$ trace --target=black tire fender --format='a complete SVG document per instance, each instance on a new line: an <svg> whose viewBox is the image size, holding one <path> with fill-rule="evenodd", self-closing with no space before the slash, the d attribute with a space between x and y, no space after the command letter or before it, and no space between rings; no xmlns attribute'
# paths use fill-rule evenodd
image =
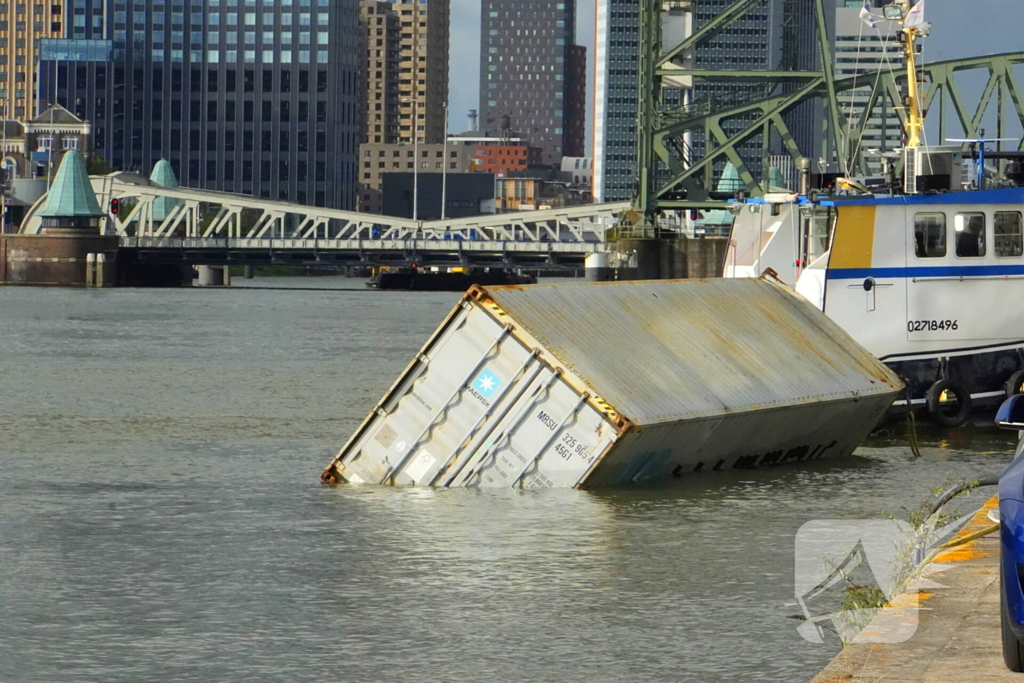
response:
<svg viewBox="0 0 1024 683"><path fill-rule="evenodd" d="M1006 398L1008 398L1018 394L1024 393L1024 370L1020 370L1013 373L1006 382L1004 389Z"/></svg>
<svg viewBox="0 0 1024 683"><path fill-rule="evenodd" d="M928 390L926 394L926 402L929 416L936 424L946 427L957 427L963 424L970 414L972 406L970 394L962 383L949 379L943 379L934 383ZM954 415L943 412L940 400L944 392L950 392L956 396L958 404L958 410Z"/></svg>

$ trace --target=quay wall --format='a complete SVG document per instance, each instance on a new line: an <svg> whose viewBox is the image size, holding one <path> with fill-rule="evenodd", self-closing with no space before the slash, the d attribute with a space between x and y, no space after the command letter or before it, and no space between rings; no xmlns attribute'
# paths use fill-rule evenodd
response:
<svg viewBox="0 0 1024 683"><path fill-rule="evenodd" d="M636 268L620 267L618 279L625 280L715 278L721 276L730 240L723 238L707 238L693 239L680 237L675 238L641 239L623 239L618 241L616 246L620 261L624 262L628 259L632 263L635 257Z"/></svg>

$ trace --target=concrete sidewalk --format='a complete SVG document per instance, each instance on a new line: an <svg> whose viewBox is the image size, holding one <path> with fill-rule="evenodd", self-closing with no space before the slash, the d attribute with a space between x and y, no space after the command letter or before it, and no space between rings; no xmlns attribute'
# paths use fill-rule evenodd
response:
<svg viewBox="0 0 1024 683"><path fill-rule="evenodd" d="M979 681L1024 683L1024 674L1014 674L1004 667L1001 650L998 539L997 532L950 550L936 559L938 563L950 565L948 569L929 578L947 587L922 595L917 632L907 642L890 644L855 644L845 648L811 683L885 682L890 683L963 683ZM961 533L965 535L992 523L986 517L987 509L995 503L994 497Z"/></svg>

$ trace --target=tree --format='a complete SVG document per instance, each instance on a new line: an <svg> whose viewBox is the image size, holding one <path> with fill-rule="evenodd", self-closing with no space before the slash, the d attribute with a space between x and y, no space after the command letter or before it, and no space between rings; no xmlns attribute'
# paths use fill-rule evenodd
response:
<svg viewBox="0 0 1024 683"><path fill-rule="evenodd" d="M86 166L88 175L106 175L112 172L113 170L107 163L104 158L97 155L91 155L86 161Z"/></svg>

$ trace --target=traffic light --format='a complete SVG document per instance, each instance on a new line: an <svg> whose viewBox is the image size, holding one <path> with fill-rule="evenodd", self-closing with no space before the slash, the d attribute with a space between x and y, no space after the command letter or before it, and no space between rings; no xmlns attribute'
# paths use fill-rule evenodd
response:
<svg viewBox="0 0 1024 683"><path fill-rule="evenodd" d="M110 200L110 213L115 214L115 215L119 213L119 203L120 205L119 199L115 198Z"/></svg>

